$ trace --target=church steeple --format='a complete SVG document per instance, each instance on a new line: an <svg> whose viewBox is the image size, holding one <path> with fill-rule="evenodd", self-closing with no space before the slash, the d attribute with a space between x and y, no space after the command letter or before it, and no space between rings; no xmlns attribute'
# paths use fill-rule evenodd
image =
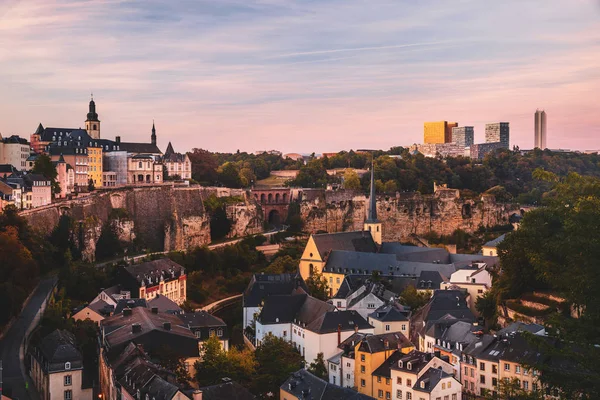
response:
<svg viewBox="0 0 600 400"><path fill-rule="evenodd" d="M98 119L98 115L96 111L96 107L95 103L93 99L93 93L91 99L89 103L89 111L87 115L87 118L85 122L86 130L90 137L94 139L100 139L100 120Z"/></svg>
<svg viewBox="0 0 600 400"><path fill-rule="evenodd" d="M371 172L370 187L369 206L367 214L367 218L364 224L364 230L370 232L375 243L382 245L382 226L381 222L377 218L377 214L376 189L374 177L374 162L372 158Z"/></svg>
<svg viewBox="0 0 600 400"><path fill-rule="evenodd" d="M154 121L153 119L152 133L151 138L151 143L154 145L156 145L156 131Z"/></svg>

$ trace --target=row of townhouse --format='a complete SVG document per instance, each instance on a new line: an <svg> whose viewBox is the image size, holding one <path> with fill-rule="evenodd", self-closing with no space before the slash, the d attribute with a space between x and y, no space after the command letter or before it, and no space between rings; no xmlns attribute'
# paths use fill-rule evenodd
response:
<svg viewBox="0 0 600 400"><path fill-rule="evenodd" d="M20 209L30 209L50 204L52 200L52 192L51 181L42 175L16 171L0 180L0 212L6 207L10 205Z"/></svg>

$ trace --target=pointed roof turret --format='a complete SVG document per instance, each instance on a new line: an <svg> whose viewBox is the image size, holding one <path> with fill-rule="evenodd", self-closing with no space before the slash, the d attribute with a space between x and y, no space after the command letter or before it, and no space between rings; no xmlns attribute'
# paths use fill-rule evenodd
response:
<svg viewBox="0 0 600 400"><path fill-rule="evenodd" d="M368 211L367 222L379 222L377 218L376 197L375 191L374 168L374 162L372 157L371 175L370 186L369 209Z"/></svg>
<svg viewBox="0 0 600 400"><path fill-rule="evenodd" d="M165 158L167 158L171 155L175 153L172 145L170 141L164 154Z"/></svg>
<svg viewBox="0 0 600 400"><path fill-rule="evenodd" d="M43 125L40 123L37 128L35 134L41 135L43 133L44 129Z"/></svg>
<svg viewBox="0 0 600 400"><path fill-rule="evenodd" d="M87 115L87 121L97 121L99 122L98 118L98 114L96 112L94 99L93 101L93 94L89 104L89 111Z"/></svg>
<svg viewBox="0 0 600 400"><path fill-rule="evenodd" d="M58 163L65 163L65 160L62 153L61 152L59 159L58 158Z"/></svg>
<svg viewBox="0 0 600 400"><path fill-rule="evenodd" d="M154 120L153 121L152 132L151 139L151 143L154 145L156 145L156 132Z"/></svg>

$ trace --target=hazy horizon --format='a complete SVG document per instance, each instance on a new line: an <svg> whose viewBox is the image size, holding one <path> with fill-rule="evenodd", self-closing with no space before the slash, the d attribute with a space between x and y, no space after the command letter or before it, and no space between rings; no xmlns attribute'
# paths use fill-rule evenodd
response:
<svg viewBox="0 0 600 400"><path fill-rule="evenodd" d="M29 1L5 0L0 2L0 130L3 136L16 134L27 138L38 126L83 127L91 91L95 97L103 139L121 136L123 141L149 141L153 118L156 124L159 147L164 151L169 140L179 152L197 147L222 152L278 149L284 152L319 153L362 148L386 149L423 142L423 121L448 120L475 127L475 143L484 142L484 124L503 121L511 123L511 147L532 148L535 109L545 109L548 116L548 148L600 149L600 114L597 107L600 90L600 4L594 0L508 0L501 2L462 1L448 2L429 0L417 2L340 0L301 1L283 0L126 1L122 0L59 0Z"/></svg>

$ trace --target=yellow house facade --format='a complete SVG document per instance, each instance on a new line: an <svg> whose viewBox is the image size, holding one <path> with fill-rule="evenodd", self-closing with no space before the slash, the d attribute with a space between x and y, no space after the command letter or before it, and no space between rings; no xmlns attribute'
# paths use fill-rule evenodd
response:
<svg viewBox="0 0 600 400"><path fill-rule="evenodd" d="M311 235L308 241L300 260L299 267L301 277L305 280L312 276L315 272L321 274L325 263L325 262L321 256L318 249L314 239L315 235Z"/></svg>
<svg viewBox="0 0 600 400"><path fill-rule="evenodd" d="M102 147L87 147L88 153L88 180L92 180L96 188L103 186L103 158L102 154L103 152Z"/></svg>

